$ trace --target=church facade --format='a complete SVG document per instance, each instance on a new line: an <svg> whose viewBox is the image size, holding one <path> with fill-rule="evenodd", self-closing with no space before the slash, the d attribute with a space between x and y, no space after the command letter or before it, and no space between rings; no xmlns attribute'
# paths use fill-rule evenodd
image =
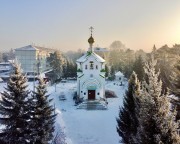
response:
<svg viewBox="0 0 180 144"><path fill-rule="evenodd" d="M94 40L91 32L91 36L88 40L89 44L89 48L87 52L81 57L76 61L77 67L77 95L85 100L98 100L105 99L105 60L94 52L92 47L94 42Z"/></svg>

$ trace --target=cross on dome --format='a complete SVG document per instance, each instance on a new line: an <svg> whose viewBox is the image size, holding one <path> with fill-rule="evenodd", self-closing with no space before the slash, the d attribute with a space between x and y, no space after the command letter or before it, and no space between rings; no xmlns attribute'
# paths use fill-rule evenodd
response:
<svg viewBox="0 0 180 144"><path fill-rule="evenodd" d="M88 29L90 29L91 35L91 37L94 29L92 26Z"/></svg>

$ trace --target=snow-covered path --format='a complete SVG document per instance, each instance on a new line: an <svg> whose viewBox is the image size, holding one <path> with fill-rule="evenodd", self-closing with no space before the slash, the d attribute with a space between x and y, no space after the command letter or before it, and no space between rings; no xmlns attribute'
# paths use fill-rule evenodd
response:
<svg viewBox="0 0 180 144"><path fill-rule="evenodd" d="M76 90L76 82L70 82L63 84L61 83L56 86L56 93L55 91L55 87L49 87L48 89L49 93L51 93L50 97L54 98L54 102L56 107L56 111L58 114L56 124L56 128L61 127L65 133L66 137L66 142L69 144L111 144L109 143L115 144L119 144L119 137L116 131L116 118L118 115L119 110L119 106L122 105L122 100L125 88L126 87L115 86L112 82L107 84L106 85L106 89L113 90L118 96L118 98L114 98L108 99L108 110L93 110L89 111L80 109L77 110L74 104L73 98L73 94ZM67 99L67 100L63 101L59 101L58 97L62 92L64 93Z"/></svg>

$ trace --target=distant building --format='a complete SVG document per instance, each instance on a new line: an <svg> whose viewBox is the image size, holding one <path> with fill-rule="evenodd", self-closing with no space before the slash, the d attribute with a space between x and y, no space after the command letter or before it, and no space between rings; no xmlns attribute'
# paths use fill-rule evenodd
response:
<svg viewBox="0 0 180 144"><path fill-rule="evenodd" d="M12 63L10 62L1 62L0 65L0 73L9 72L12 70Z"/></svg>
<svg viewBox="0 0 180 144"><path fill-rule="evenodd" d="M109 50L106 48L97 47L93 48L94 52L103 58L106 59L108 58Z"/></svg>
<svg viewBox="0 0 180 144"><path fill-rule="evenodd" d="M123 86L124 85L124 81L126 81L126 78L125 78L123 73L119 71L115 73L115 78L114 85Z"/></svg>
<svg viewBox="0 0 180 144"><path fill-rule="evenodd" d="M49 54L54 52L54 50L42 47L32 45L28 45L20 48L16 48L15 51L15 57L21 65L21 67L25 73L40 73L45 71L49 69L50 68L47 62L47 58L49 55Z"/></svg>
<svg viewBox="0 0 180 144"><path fill-rule="evenodd" d="M95 47L94 50L94 52L107 52L110 51L106 48Z"/></svg>
<svg viewBox="0 0 180 144"><path fill-rule="evenodd" d="M0 82L2 82L2 80L5 81L7 81L9 78L11 71L12 73L13 67L12 65L13 61L10 62L1 62L0 65Z"/></svg>
<svg viewBox="0 0 180 144"><path fill-rule="evenodd" d="M115 73L115 80L120 82L123 81L124 77L124 74L122 72L118 71L119 72Z"/></svg>
<svg viewBox="0 0 180 144"><path fill-rule="evenodd" d="M80 98L84 98L84 100L89 100L93 101L94 100L98 100L105 99L105 60L101 57L95 53L92 47L94 40L91 33L91 37L88 40L90 46L87 52L88 53L86 53L76 61L77 65L77 94Z"/></svg>

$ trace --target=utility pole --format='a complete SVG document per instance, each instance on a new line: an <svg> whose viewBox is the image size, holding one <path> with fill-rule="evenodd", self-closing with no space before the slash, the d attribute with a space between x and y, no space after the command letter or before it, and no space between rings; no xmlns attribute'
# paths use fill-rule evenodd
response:
<svg viewBox="0 0 180 144"><path fill-rule="evenodd" d="M55 93L56 91L56 81L55 83Z"/></svg>
<svg viewBox="0 0 180 144"><path fill-rule="evenodd" d="M35 91L35 64L33 64L33 77L34 75L33 79L34 77L33 84L33 91Z"/></svg>
<svg viewBox="0 0 180 144"><path fill-rule="evenodd" d="M38 55L37 67L38 77L40 74L40 63L39 52Z"/></svg>
<svg viewBox="0 0 180 144"><path fill-rule="evenodd" d="M54 116L56 114L55 111L55 102L54 105Z"/></svg>

